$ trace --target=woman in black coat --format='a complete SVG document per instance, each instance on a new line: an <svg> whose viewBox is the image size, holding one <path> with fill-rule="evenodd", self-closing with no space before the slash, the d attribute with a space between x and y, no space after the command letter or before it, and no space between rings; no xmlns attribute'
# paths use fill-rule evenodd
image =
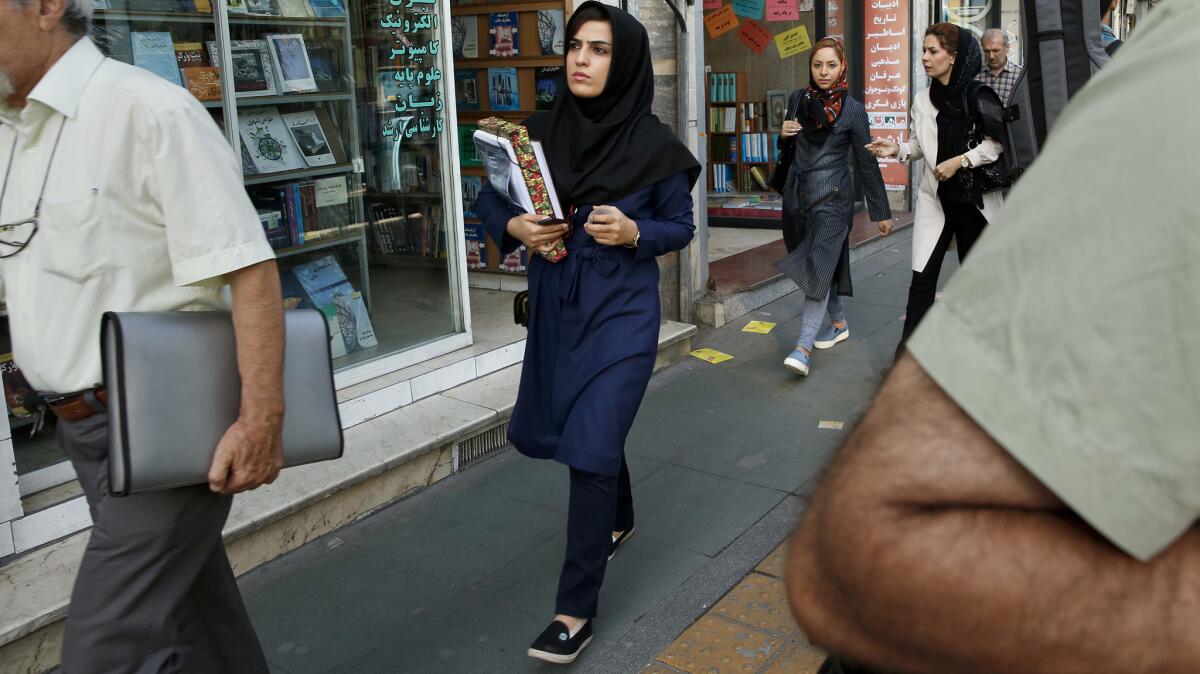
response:
<svg viewBox="0 0 1200 674"><path fill-rule="evenodd" d="M850 336L840 295L851 295L848 239L854 216L854 196L850 159L864 189L870 215L885 235L891 230L891 213L878 162L864 147L870 140L868 119L863 105L847 95L845 56L841 42L829 37L818 41L810 53L811 85L792 94L781 133L780 150L792 158L784 188L784 240L790 254L778 264L806 295L800 338L783 365L798 374L808 375L813 347L826 349L846 339ZM827 313L831 324L818 333Z"/></svg>

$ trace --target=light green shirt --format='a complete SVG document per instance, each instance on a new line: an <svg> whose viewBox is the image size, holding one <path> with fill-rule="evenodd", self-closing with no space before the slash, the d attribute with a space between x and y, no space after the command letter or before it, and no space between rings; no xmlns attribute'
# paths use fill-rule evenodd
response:
<svg viewBox="0 0 1200 674"><path fill-rule="evenodd" d="M1200 515L1200 170L1194 158L1200 148L1200 1L1162 3L1123 49L1072 101L1031 170L1026 173L918 331L907 346L926 371L982 428L1105 537L1138 559L1148 560L1185 532Z"/></svg>

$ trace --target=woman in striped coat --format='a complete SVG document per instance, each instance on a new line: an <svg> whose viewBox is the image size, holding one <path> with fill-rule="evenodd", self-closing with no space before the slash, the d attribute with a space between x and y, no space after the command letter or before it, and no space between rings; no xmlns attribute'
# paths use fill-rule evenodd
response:
<svg viewBox="0 0 1200 674"><path fill-rule="evenodd" d="M832 37L819 40L810 53L811 86L792 93L781 134L780 151L793 157L784 188L784 238L789 254L777 265L800 286L806 297L801 332L796 346L783 365L801 376L809 374L812 348L829 348L849 337L848 326L839 295L851 295L848 239L854 215L854 196L850 159L864 189L871 219L879 223L880 232L887 234L891 228L891 212L877 160L864 148L870 140L869 125L864 106L847 95L846 69L843 45ZM828 312L830 325L820 330Z"/></svg>

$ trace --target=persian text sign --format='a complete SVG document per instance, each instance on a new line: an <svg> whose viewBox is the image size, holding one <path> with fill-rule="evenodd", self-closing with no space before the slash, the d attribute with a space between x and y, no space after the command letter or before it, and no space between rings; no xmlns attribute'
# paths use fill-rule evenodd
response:
<svg viewBox="0 0 1200 674"><path fill-rule="evenodd" d="M811 42L806 27L802 25L776 35L774 39L781 59L786 59L806 51L812 47Z"/></svg>
<svg viewBox="0 0 1200 674"><path fill-rule="evenodd" d="M715 39L739 26L739 21L731 5L724 5L721 9L705 16L705 24L710 39Z"/></svg>
<svg viewBox="0 0 1200 674"><path fill-rule="evenodd" d="M762 54L769 44L771 43L772 37L770 33L763 24L752 19L748 19L743 22L742 27L738 32L738 36L746 46L757 54Z"/></svg>
<svg viewBox="0 0 1200 674"><path fill-rule="evenodd" d="M864 5L864 82L863 101L871 124L873 137L883 137L896 142L907 142L910 93L910 0L872 0ZM908 187L909 179L908 167L893 159L881 159L880 163L885 184L889 190L902 190Z"/></svg>
<svg viewBox="0 0 1200 674"><path fill-rule="evenodd" d="M794 21L799 20L799 10L796 0L767 0L766 7L766 17L768 21Z"/></svg>

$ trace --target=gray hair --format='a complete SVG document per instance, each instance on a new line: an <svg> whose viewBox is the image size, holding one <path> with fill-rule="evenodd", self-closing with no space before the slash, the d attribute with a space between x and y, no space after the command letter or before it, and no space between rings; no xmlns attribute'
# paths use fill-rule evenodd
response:
<svg viewBox="0 0 1200 674"><path fill-rule="evenodd" d="M1007 32L999 28L990 28L983 33L981 39L981 43L990 38L998 38L1002 39L1004 47L1010 47L1010 41Z"/></svg>
<svg viewBox="0 0 1200 674"><path fill-rule="evenodd" d="M81 37L87 34L93 14L93 0L65 0L66 6L62 22L70 34L76 37ZM17 6L31 4L37 0L8 0L13 4Z"/></svg>

